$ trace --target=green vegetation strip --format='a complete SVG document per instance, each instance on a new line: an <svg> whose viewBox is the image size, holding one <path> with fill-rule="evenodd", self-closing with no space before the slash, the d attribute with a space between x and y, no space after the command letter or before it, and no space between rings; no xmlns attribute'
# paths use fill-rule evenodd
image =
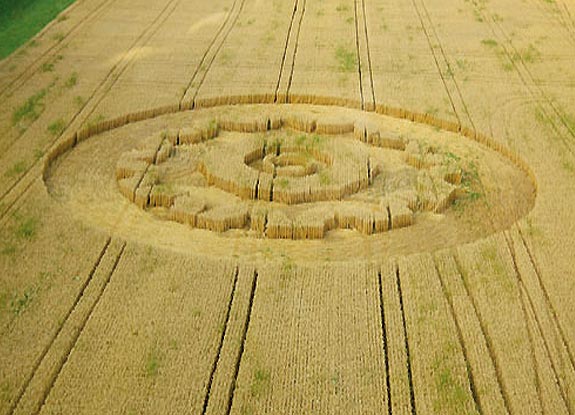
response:
<svg viewBox="0 0 575 415"><path fill-rule="evenodd" d="M75 1L73 0L0 0L0 59L5 58L16 49L27 41L36 34L63 10Z"/></svg>

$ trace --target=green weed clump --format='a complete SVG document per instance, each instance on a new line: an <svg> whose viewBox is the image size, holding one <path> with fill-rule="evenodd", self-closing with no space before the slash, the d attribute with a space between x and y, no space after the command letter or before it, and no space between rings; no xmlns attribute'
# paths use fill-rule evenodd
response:
<svg viewBox="0 0 575 415"><path fill-rule="evenodd" d="M15 109L12 115L12 124L15 126L25 122L31 122L37 120L44 108L44 99L47 93L47 88L41 90L35 94L31 96L19 107Z"/></svg>
<svg viewBox="0 0 575 415"><path fill-rule="evenodd" d="M22 218L16 230L16 236L23 239L32 239L36 235L39 222L37 218L33 217L26 218Z"/></svg>
<svg viewBox="0 0 575 415"><path fill-rule="evenodd" d="M21 160L16 162L15 162L9 169L4 172L4 176L10 178L16 177L25 171L26 171L27 165L25 161Z"/></svg>
<svg viewBox="0 0 575 415"><path fill-rule="evenodd" d="M70 76L64 83L65 88L69 89L77 85L78 80L78 76L77 72L73 72Z"/></svg>
<svg viewBox="0 0 575 415"><path fill-rule="evenodd" d="M257 369L253 375L252 383L250 387L250 392L252 397L258 397L268 388L271 377L270 372L267 370L261 369Z"/></svg>
<svg viewBox="0 0 575 415"><path fill-rule="evenodd" d="M64 130L66 126L66 125L65 121L61 118L51 123L47 128L48 132L53 136L59 136Z"/></svg>
<svg viewBox="0 0 575 415"><path fill-rule="evenodd" d="M492 39L483 39L481 42L482 45L489 47L495 47L499 44L498 43L496 40Z"/></svg>
<svg viewBox="0 0 575 415"><path fill-rule="evenodd" d="M160 364L160 358L158 352L154 349L147 355L146 359L145 368L145 372L147 377L153 377L157 376L159 370Z"/></svg>
<svg viewBox="0 0 575 415"><path fill-rule="evenodd" d="M10 308L13 314L18 315L22 313L30 304L36 292L36 289L29 288L24 291L21 295L17 295L13 297L10 303Z"/></svg>
<svg viewBox="0 0 575 415"><path fill-rule="evenodd" d="M356 70L357 66L357 57L354 51L347 50L347 49L341 46L336 49L335 55L339 65L339 69L344 72L352 72Z"/></svg>

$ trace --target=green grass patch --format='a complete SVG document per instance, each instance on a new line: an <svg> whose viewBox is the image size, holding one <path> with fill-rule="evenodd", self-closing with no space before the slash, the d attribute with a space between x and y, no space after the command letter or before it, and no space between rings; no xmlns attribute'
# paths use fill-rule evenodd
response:
<svg viewBox="0 0 575 415"><path fill-rule="evenodd" d="M12 124L15 126L24 123L29 123L35 121L40 115L44 108L44 99L49 89L45 88L35 94L29 97L24 103L14 110L12 117Z"/></svg>
<svg viewBox="0 0 575 415"><path fill-rule="evenodd" d="M250 386L250 393L252 397L259 397L269 386L271 376L269 370L260 369L256 369L253 375L252 382Z"/></svg>
<svg viewBox="0 0 575 415"><path fill-rule="evenodd" d="M76 96L74 99L74 101L75 105L79 107L83 107L85 103L85 99L81 96Z"/></svg>
<svg viewBox="0 0 575 415"><path fill-rule="evenodd" d="M95 127L106 119L105 118L103 115L100 114L98 115L93 116L87 121L86 126L86 127L90 129Z"/></svg>
<svg viewBox="0 0 575 415"><path fill-rule="evenodd" d="M292 274L293 271L295 266L295 263L291 257L282 255L283 259L282 264L282 276L284 277Z"/></svg>
<svg viewBox="0 0 575 415"><path fill-rule="evenodd" d="M514 288L513 281L507 274L506 269L495 246L489 245L481 248L480 253L482 261L479 267L481 273L489 278L496 278L498 282L498 287L505 289L507 293L513 292Z"/></svg>
<svg viewBox="0 0 575 415"><path fill-rule="evenodd" d="M22 244L35 238L41 221L35 216L25 216L16 212L12 214L13 220L6 232L4 237L0 241L0 256L12 257Z"/></svg>
<svg viewBox="0 0 575 415"><path fill-rule="evenodd" d="M533 63L539 60L541 54L533 45L529 45L526 49L513 53L511 59L514 63L521 60L526 63Z"/></svg>
<svg viewBox="0 0 575 415"><path fill-rule="evenodd" d="M319 174L319 178L320 184L324 186L327 185L331 184L331 177L328 171L324 170L321 170Z"/></svg>
<svg viewBox="0 0 575 415"><path fill-rule="evenodd" d="M453 376L450 369L446 367L443 367L436 371L435 379L436 387L438 391L438 397L434 403L434 409L439 413L460 413L469 403L470 398L467 392L459 382Z"/></svg>
<svg viewBox="0 0 575 415"><path fill-rule="evenodd" d="M28 308L34 297L37 291L37 288L27 288L23 293L14 295L10 302L10 309L13 314L17 315L21 314L24 310Z"/></svg>
<svg viewBox="0 0 575 415"><path fill-rule="evenodd" d="M73 72L70 76L64 83L64 87L69 89L77 85L78 80L78 76L77 72Z"/></svg>
<svg viewBox="0 0 575 415"><path fill-rule="evenodd" d="M575 165L569 160L564 160L563 159L562 164L563 169L570 173L575 173Z"/></svg>
<svg viewBox="0 0 575 415"><path fill-rule="evenodd" d="M8 243L4 242L2 246L0 248L0 255L7 256L12 256L16 251L16 246L13 244L9 242Z"/></svg>
<svg viewBox="0 0 575 415"><path fill-rule="evenodd" d="M9 168L9 169L4 172L4 176L10 178L16 177L22 173L27 170L27 165L25 161L21 160L16 162Z"/></svg>
<svg viewBox="0 0 575 415"><path fill-rule="evenodd" d="M53 122L47 127L47 131L53 136L57 136L61 134L64 130L66 126L66 125L65 121L61 118Z"/></svg>
<svg viewBox="0 0 575 415"><path fill-rule="evenodd" d="M51 36L52 39L58 42L62 41L65 37L65 35L63 33L59 32Z"/></svg>
<svg viewBox="0 0 575 415"><path fill-rule="evenodd" d="M34 159L37 160L41 159L44 155L45 154L44 150L37 148L34 151L33 156L34 154Z"/></svg>
<svg viewBox="0 0 575 415"><path fill-rule="evenodd" d="M158 351L154 349L147 355L145 365L145 373L147 377L153 377L157 376L159 370L160 364L160 357Z"/></svg>
<svg viewBox="0 0 575 415"><path fill-rule="evenodd" d="M280 188L285 189L289 184L289 180L286 178L281 178L274 181L274 183L278 185Z"/></svg>
<svg viewBox="0 0 575 415"><path fill-rule="evenodd" d="M41 67L42 72L53 72L54 70L54 66L55 66L53 62L45 62Z"/></svg>
<svg viewBox="0 0 575 415"><path fill-rule="evenodd" d="M482 45L489 47L495 47L499 44L498 43L496 40L492 39L483 39L481 42Z"/></svg>
<svg viewBox="0 0 575 415"><path fill-rule="evenodd" d="M352 72L356 70L357 66L357 57L355 51L348 50L340 45L335 52L335 56L338 62L338 66L341 71L346 72Z"/></svg>
<svg viewBox="0 0 575 415"><path fill-rule="evenodd" d="M16 229L16 236L22 239L31 239L35 236L37 232L37 228L39 224L39 220L34 217L28 217L26 218L20 218L19 223Z"/></svg>
<svg viewBox="0 0 575 415"><path fill-rule="evenodd" d="M13 391L11 384L6 380L0 384L0 403L9 403L11 399Z"/></svg>
<svg viewBox="0 0 575 415"><path fill-rule="evenodd" d="M74 0L0 0L0 60L6 57L40 31L64 9L74 2ZM30 42L28 46L32 47L36 46L38 42Z"/></svg>

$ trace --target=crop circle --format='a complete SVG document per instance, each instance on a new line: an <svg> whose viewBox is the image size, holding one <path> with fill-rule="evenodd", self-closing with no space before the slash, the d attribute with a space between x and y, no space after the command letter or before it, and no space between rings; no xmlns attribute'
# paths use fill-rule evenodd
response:
<svg viewBox="0 0 575 415"><path fill-rule="evenodd" d="M335 257L338 250L349 256L360 248L349 249L350 244L369 244L368 252L380 250L389 254L417 252L472 240L509 226L530 209L534 199L533 183L524 169L501 152L455 133L408 121L346 108L309 105L263 105L259 104L216 107L165 115L98 134L78 146L64 162L46 176L52 195L68 194L77 212L86 211L78 202L90 205L91 214L81 214L85 220L110 228L111 224L140 239L152 239L161 234L162 243L198 246L205 239L224 247L229 243L245 254L255 245L246 242L240 247L231 241L253 240L260 252L274 241L285 241L282 249L299 249L314 240L325 241L327 245L315 245L308 253L323 252ZM74 165L88 156L83 147L103 156L96 174L81 174L76 183L70 181ZM112 221L108 215L130 215L130 231L119 219ZM515 210L493 208L497 204L517 206ZM489 213L489 224L481 221ZM101 197L99 205L94 199L94 194ZM163 228L169 229L169 235L163 235Z"/></svg>

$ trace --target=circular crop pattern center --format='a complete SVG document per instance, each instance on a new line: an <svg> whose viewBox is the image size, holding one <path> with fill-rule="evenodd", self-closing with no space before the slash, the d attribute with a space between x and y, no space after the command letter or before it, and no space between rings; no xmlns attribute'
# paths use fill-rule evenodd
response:
<svg viewBox="0 0 575 415"><path fill-rule="evenodd" d="M408 254L460 244L508 228L531 209L536 194L527 168L494 146L428 125L378 114L340 107L297 104L251 104L205 108L167 114L88 136L79 133L80 141L63 157L58 158L45 175L48 192L75 216L88 223L127 238L184 251L211 255L266 256L271 252L311 259L342 260L349 257Z"/></svg>
<svg viewBox="0 0 575 415"><path fill-rule="evenodd" d="M182 129L160 131L144 139L138 147L123 153L115 166L119 192L142 209L148 210L160 218L219 233L234 229L245 230L252 236L276 239L319 239L335 229L353 229L367 236L413 225L416 215L425 212L441 214L462 199L478 198L480 183L477 167L463 152L417 135L399 134L362 118L321 113L300 113L282 114L269 109L265 113L252 113L232 110L210 119L198 117Z"/></svg>

